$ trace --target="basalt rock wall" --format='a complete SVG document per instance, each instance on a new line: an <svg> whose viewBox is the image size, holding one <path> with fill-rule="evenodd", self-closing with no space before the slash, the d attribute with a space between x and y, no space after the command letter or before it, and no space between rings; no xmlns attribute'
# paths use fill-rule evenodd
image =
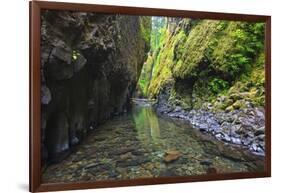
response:
<svg viewBox="0 0 281 193"><path fill-rule="evenodd" d="M129 107L129 100L134 90L149 48L150 18L148 17L112 15L89 13L61 11L43 11L41 21L41 87L42 157L42 163L53 162L57 162L66 155L72 147L82 141L89 130L93 129L111 117L126 112Z"/></svg>

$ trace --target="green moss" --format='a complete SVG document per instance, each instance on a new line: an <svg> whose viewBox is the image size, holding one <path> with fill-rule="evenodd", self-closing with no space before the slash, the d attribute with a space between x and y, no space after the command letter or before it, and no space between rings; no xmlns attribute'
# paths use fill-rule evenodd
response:
<svg viewBox="0 0 281 193"><path fill-rule="evenodd" d="M157 78L152 79L152 80L148 89L149 93L149 98L155 98L159 92L162 86L163 86L170 80L171 74L170 70L167 66L163 66L159 72L159 76L157 76Z"/></svg>
<svg viewBox="0 0 281 193"><path fill-rule="evenodd" d="M171 94L169 100L170 103L181 106L187 109L194 108L200 108L206 103L214 104L215 110L229 110L237 108L244 108L246 104L250 103L255 106L264 106L264 54L262 53L264 46L264 23L258 23L210 20L198 20L195 22L189 19L183 19L171 34L168 30L160 33L161 44L153 53L151 60L153 60L152 68L150 68L151 75L149 83L143 82L143 88L147 96L154 98L158 96L160 90L169 83L173 83Z"/></svg>
<svg viewBox="0 0 281 193"><path fill-rule="evenodd" d="M239 79L235 80L230 88L225 91L222 96L226 99L222 102L214 102L215 110L220 110L231 111L231 110L244 108L248 105L245 104L250 104L257 107L264 106L265 102L264 84L265 84L264 64L265 60L264 57L264 53L260 53L257 57L255 61L252 65L252 69L248 72L241 75Z"/></svg>
<svg viewBox="0 0 281 193"><path fill-rule="evenodd" d="M265 89L264 91L265 85L265 80L264 61L265 63L264 53L260 53L253 64L252 63L253 67L250 72L242 75L240 79L235 81L232 87L228 90L228 95L231 95L235 93L239 95L241 99L242 98L252 103L256 106L264 106L265 98Z"/></svg>
<svg viewBox="0 0 281 193"><path fill-rule="evenodd" d="M253 61L255 58L257 53L263 48L264 24L258 23L254 24L245 22L231 22L211 20L203 20L193 28L187 36L184 31L179 31L173 38L175 50L174 48L175 57L174 60L182 60L179 62L174 62L169 64L174 76L183 79L190 77L196 77L204 64L205 66L211 65L208 67L217 72L221 72L226 73L229 77L234 78L241 72L249 70Z"/></svg>
<svg viewBox="0 0 281 193"><path fill-rule="evenodd" d="M147 92L150 82L150 81L152 77L152 73L154 62L153 55L152 57L151 53L150 53L147 58L146 62L144 63L140 77L138 83L139 87L141 90L142 95L145 97L147 97Z"/></svg>
<svg viewBox="0 0 281 193"><path fill-rule="evenodd" d="M168 82L171 79L172 75L171 71L169 67L169 63L173 62L173 47L170 45L173 43L168 41L168 36L166 33L166 40L164 40L166 44L160 50L158 54L154 56L156 59L154 66L152 75L153 75L151 80L150 85L148 89L150 99L151 98L155 98L159 92L161 88L161 86Z"/></svg>
<svg viewBox="0 0 281 193"><path fill-rule="evenodd" d="M196 77L200 71L200 65L202 65L205 59L205 53L208 46L209 41L213 38L214 32L216 32L216 27L219 21L203 20L195 26L190 32L187 37L184 31L181 31L174 37L175 41L175 56L176 54L175 60L181 59L183 61L179 63L171 63L170 67L172 71L174 76L183 79L191 77Z"/></svg>
<svg viewBox="0 0 281 193"><path fill-rule="evenodd" d="M140 17L140 28L141 36L145 41L147 45L150 45L151 29L151 17L149 17L143 16L145 17Z"/></svg>
<svg viewBox="0 0 281 193"><path fill-rule="evenodd" d="M242 73L244 73L250 70L255 59L260 50L263 50L264 45L263 41L264 35L264 24L260 23L234 22L229 22L228 26L219 36L219 38L212 40L211 44L216 45L209 54L209 58L213 68L217 71L224 73L230 77L230 78L234 79Z"/></svg>

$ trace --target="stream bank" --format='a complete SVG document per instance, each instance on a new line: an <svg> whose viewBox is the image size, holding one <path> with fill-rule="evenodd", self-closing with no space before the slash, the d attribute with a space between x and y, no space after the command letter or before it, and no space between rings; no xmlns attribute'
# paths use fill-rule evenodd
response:
<svg viewBox="0 0 281 193"><path fill-rule="evenodd" d="M217 139L225 142L241 146L243 148L249 149L252 153L264 156L265 154L265 130L264 126L265 122L264 109L262 108L246 108L242 110L236 110L229 112L212 112L205 109L201 109L188 111L183 110L180 106L173 107L167 104L158 104L154 106L156 106L157 112L163 115L177 119L183 120L187 122L197 129L204 133L208 133L212 135Z"/></svg>

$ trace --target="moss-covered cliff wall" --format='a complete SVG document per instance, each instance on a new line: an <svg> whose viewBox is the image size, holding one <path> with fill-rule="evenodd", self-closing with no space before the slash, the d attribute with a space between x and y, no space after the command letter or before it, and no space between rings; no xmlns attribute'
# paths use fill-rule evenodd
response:
<svg viewBox="0 0 281 193"><path fill-rule="evenodd" d="M147 61L148 64L153 61L152 77L147 90L147 95L151 98L158 98L161 103L168 103L175 106L180 106L186 110L203 108L210 105L214 111L229 111L242 108L246 106L264 106L264 23L256 23L212 20L168 19L168 24L165 33L162 34L164 40L158 51L151 55L154 56Z"/></svg>
<svg viewBox="0 0 281 193"><path fill-rule="evenodd" d="M125 16L117 15L108 15L89 13L53 11L44 11L42 14L42 24L41 28L42 38L42 43L41 47L42 51L41 67L42 87L41 93L42 113L42 160L57 161L71 149L71 147L78 143L85 137L86 133L109 118L113 116L127 111L129 107L129 100L134 90L144 62L147 54L150 48L150 17Z"/></svg>
<svg viewBox="0 0 281 193"><path fill-rule="evenodd" d="M165 36L167 28L167 18L165 17L152 17L151 20L151 25L150 42L151 48L146 61L143 66L142 70L141 75L138 81L138 86L136 92L137 97L148 97L148 89L150 85L151 79L152 81L153 75L154 65L156 61L156 59L163 44L165 40Z"/></svg>

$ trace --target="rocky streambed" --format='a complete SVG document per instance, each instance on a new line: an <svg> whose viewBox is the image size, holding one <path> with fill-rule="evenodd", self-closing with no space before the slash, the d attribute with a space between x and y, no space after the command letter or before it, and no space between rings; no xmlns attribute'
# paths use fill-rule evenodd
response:
<svg viewBox="0 0 281 193"><path fill-rule="evenodd" d="M249 107L247 108L225 112L212 112L211 107L204 109L202 109L187 111L178 106L174 107L166 103L162 103L160 104L155 104L158 113L174 118L186 121L196 128L202 132L212 134L216 138L227 143L238 145L244 148L249 149L252 153L264 156L265 154L265 121L264 108Z"/></svg>
<svg viewBox="0 0 281 193"><path fill-rule="evenodd" d="M216 139L211 135L206 135L199 130L195 129L182 118L183 120L160 116L154 110L150 104L139 103L141 104L134 105L131 112L125 115L115 117L99 127L90 132L86 139L74 149L72 153L65 159L62 162L50 165L43 171L42 179L44 183L115 180L158 177L161 176L176 176L203 175L213 173L228 173L256 171L264 171L264 156L255 155L240 147L237 147ZM179 112L175 109L167 114L171 116ZM197 116L195 111L194 118Z"/></svg>

